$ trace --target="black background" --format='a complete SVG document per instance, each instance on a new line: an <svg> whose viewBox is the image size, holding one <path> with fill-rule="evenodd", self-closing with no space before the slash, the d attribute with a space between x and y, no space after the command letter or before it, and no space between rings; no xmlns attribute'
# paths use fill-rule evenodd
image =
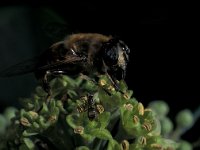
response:
<svg viewBox="0 0 200 150"><path fill-rule="evenodd" d="M110 3L102 1L88 2L74 1L65 3L49 1L48 3L14 4L2 4L0 9L22 7L26 9L26 16L29 28L26 31L31 33L32 45L31 52L20 52L19 60L25 58L27 53L36 55L41 51L49 46L52 41L43 31L41 18L38 17L43 9L48 9L55 13L67 23L67 33L88 32L96 32L109 35L115 35L120 37L131 49L131 60L128 67L126 80L128 85L134 92L134 96L146 106L150 101L157 100L165 100L170 106L171 110L169 116L174 119L175 114L182 109L188 108L194 111L199 105L200 96L199 93L199 62L199 46L197 45L198 29L198 19L196 9L193 7L179 5L174 8L165 3L143 3L139 4L123 1ZM24 89L20 92L14 95L13 99L19 97L28 96L36 84L36 80L32 83L33 78L24 76L23 77L30 87ZM17 50L12 49L12 56L6 48L1 48L8 60L4 60L0 65L5 66L11 63L11 59L19 54ZM8 87L5 91L5 86L10 86L16 82L17 78L13 77L11 83L7 80L1 79L4 85L1 84L2 93L8 95L11 99L10 89L14 90L16 89ZM7 106L18 102L8 102L4 96L1 101L1 111ZM198 139L191 130L185 137L188 140ZM25 36L13 35L17 38L26 38ZM0 36L2 41L5 41L5 38ZM20 83L15 87L20 87Z"/></svg>

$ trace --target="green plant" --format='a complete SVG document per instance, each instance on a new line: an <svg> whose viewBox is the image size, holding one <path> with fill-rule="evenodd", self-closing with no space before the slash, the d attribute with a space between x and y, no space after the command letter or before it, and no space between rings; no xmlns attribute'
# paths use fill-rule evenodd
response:
<svg viewBox="0 0 200 150"><path fill-rule="evenodd" d="M173 130L173 125L170 120L166 117L168 110L168 106L163 102L150 103L150 108L144 108L143 104L139 102L132 96L133 92L129 90L126 84L123 80L118 83L120 89L123 93L116 91L106 76L100 76L98 83L83 79L80 77L73 79L67 76L60 76L54 79L50 83L52 90L52 96L49 104L46 100L47 95L40 86L37 87L31 98L21 99L22 108L20 110L12 109L11 122L7 124L5 114L0 116L0 121L3 127L0 131L0 149L10 149L31 150L44 149L61 150L66 149L89 150L87 149L96 150L106 149L111 150L141 150L149 150L154 149L171 150L180 148L180 144L174 139L170 139L168 135ZM88 119L88 108L87 95L92 94L96 104L93 107L97 115L94 120ZM181 119L177 119L177 122L181 122ZM186 124L191 126L190 122Z"/></svg>

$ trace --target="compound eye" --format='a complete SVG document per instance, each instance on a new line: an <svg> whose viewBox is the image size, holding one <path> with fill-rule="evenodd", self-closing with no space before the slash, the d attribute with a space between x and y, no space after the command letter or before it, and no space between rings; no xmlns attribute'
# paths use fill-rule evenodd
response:
<svg viewBox="0 0 200 150"><path fill-rule="evenodd" d="M130 54L130 50L128 46L122 41L120 41L119 44L122 49L126 54Z"/></svg>
<svg viewBox="0 0 200 150"><path fill-rule="evenodd" d="M127 46L123 46L125 47L122 47L122 50L126 52L128 54L130 54L130 50Z"/></svg>
<svg viewBox="0 0 200 150"><path fill-rule="evenodd" d="M103 53L103 58L105 62L108 66L112 66L117 64L119 55L118 50L118 48L116 44L112 42L108 42L104 44L103 48L104 54Z"/></svg>

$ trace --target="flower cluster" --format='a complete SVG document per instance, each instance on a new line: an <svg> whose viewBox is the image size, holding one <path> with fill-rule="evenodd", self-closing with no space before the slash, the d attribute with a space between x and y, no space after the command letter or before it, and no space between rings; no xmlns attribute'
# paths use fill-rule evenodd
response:
<svg viewBox="0 0 200 150"><path fill-rule="evenodd" d="M47 95L40 86L37 87L31 98L26 98L21 100L22 108L16 112L14 118L12 115L11 123L6 127L8 128L0 132L0 149L18 149L23 150L28 149L32 150L36 149L61 150L65 149L90 150L88 149L95 150L105 149L112 150L133 150L152 149L172 150L177 148L178 144L170 139L164 138L161 134L161 127L159 119L150 108L146 108L132 96L133 92L129 90L126 84L123 80L118 82L118 84L120 91L115 89L107 76L100 76L98 82L96 82L91 79L86 80L81 77L74 79L67 76L60 76L60 77L53 79L50 84L52 90L52 94L49 101L47 101Z"/></svg>

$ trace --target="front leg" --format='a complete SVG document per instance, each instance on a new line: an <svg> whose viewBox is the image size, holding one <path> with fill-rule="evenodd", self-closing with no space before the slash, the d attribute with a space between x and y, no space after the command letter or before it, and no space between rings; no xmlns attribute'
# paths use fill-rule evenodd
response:
<svg viewBox="0 0 200 150"><path fill-rule="evenodd" d="M46 100L47 98L47 102L48 104L51 98L52 93L49 83L52 78L53 77L63 74L67 73L66 72L61 70L49 70L47 71L46 71L43 78L42 79L42 86L45 91L46 93L47 91L47 96Z"/></svg>
<svg viewBox="0 0 200 150"><path fill-rule="evenodd" d="M111 75L109 75L106 71L106 74L114 87L116 90L117 91L121 93L122 94L124 94L124 92L120 90L119 86L118 85L117 80Z"/></svg>
<svg viewBox="0 0 200 150"><path fill-rule="evenodd" d="M120 89L117 82L116 78L111 74L108 73L108 67L104 61L101 63L103 64L102 71L106 74L109 79L111 83L114 87L116 90L117 91L123 94L124 94L124 92L120 90Z"/></svg>

